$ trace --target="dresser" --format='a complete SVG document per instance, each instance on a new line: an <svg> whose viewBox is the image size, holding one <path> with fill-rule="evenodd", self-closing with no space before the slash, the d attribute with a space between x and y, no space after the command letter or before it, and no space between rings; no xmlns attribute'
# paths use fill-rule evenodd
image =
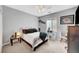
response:
<svg viewBox="0 0 79 59"><path fill-rule="evenodd" d="M68 52L71 53L79 53L79 26L69 26L68 29Z"/></svg>

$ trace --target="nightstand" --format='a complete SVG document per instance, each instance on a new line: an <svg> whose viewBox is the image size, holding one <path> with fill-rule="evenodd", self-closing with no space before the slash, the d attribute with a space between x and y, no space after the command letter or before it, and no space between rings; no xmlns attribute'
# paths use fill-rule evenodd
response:
<svg viewBox="0 0 79 59"><path fill-rule="evenodd" d="M13 47L13 41L15 40L19 40L17 41L21 43L21 38L22 40L21 36L14 34L16 35L12 35L10 38L11 47L12 45Z"/></svg>

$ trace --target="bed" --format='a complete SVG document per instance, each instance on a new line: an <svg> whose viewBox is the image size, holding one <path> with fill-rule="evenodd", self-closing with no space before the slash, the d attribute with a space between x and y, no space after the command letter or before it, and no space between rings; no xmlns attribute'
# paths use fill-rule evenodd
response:
<svg viewBox="0 0 79 59"><path fill-rule="evenodd" d="M47 36L48 35L42 32L39 32L35 29L24 29L23 28L22 33L23 31L22 40L28 44L32 49L34 51L43 44L48 41Z"/></svg>

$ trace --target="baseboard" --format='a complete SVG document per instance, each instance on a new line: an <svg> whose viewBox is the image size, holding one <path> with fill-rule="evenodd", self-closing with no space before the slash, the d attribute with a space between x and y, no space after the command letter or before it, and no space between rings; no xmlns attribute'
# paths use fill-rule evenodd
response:
<svg viewBox="0 0 79 59"><path fill-rule="evenodd" d="M6 42L8 43L4 43L3 46L10 44L10 42Z"/></svg>
<svg viewBox="0 0 79 59"><path fill-rule="evenodd" d="M2 46L0 46L0 53L2 53Z"/></svg>
<svg viewBox="0 0 79 59"><path fill-rule="evenodd" d="M8 42L2 44L4 45L1 46L5 46L10 44L9 40ZM15 42L17 42L16 40Z"/></svg>

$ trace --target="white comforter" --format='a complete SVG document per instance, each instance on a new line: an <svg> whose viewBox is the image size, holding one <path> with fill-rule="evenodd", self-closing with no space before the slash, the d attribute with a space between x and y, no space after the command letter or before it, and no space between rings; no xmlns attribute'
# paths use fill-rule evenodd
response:
<svg viewBox="0 0 79 59"><path fill-rule="evenodd" d="M35 33L23 34L23 39L32 45L32 48L34 46L34 42L35 38L39 38L39 36L40 32L33 32Z"/></svg>
<svg viewBox="0 0 79 59"><path fill-rule="evenodd" d="M31 47L33 48L37 46L41 43L44 42L40 39L39 38L40 32L33 32L35 33L23 34L23 37L22 38L33 46ZM47 40L47 36L46 39L44 40ZM36 40L36 41L35 42L35 40Z"/></svg>

